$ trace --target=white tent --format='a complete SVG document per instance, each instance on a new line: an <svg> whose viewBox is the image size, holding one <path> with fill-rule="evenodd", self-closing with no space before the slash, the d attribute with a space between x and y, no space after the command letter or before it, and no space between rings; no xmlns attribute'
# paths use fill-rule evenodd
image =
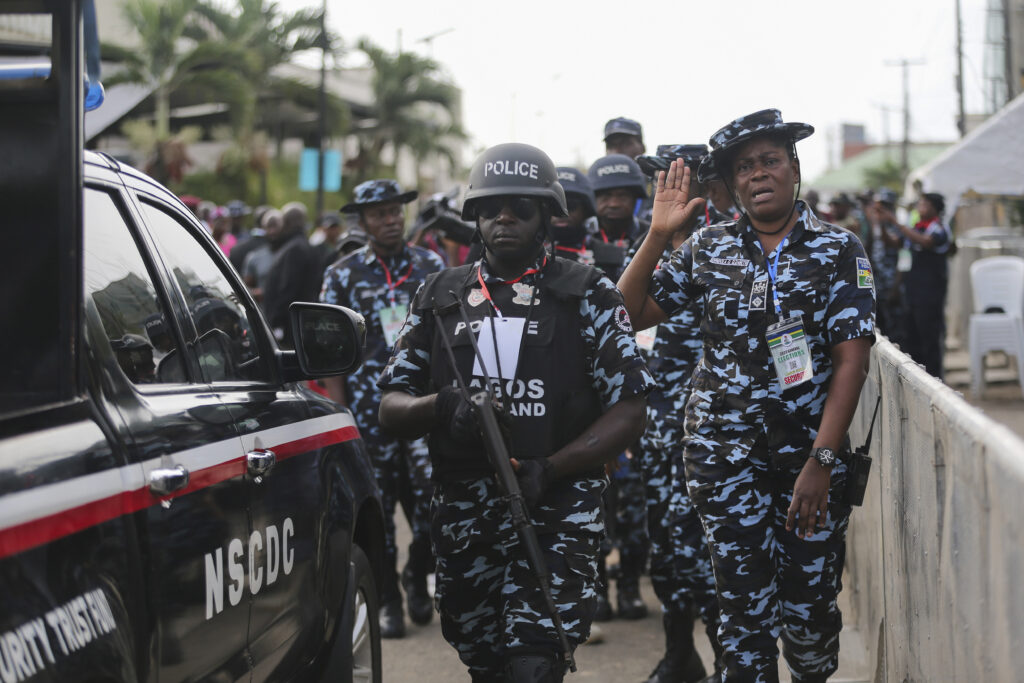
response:
<svg viewBox="0 0 1024 683"><path fill-rule="evenodd" d="M946 217L953 217L963 194L973 192L981 195L1024 196L1024 94L1018 96L959 142L928 163L912 172L907 178L904 197L915 197L914 182L920 180L924 192L937 192L946 196Z"/></svg>

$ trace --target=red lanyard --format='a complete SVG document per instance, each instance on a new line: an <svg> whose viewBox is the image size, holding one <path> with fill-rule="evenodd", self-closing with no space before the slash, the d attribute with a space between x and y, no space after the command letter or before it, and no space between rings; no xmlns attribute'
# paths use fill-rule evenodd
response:
<svg viewBox="0 0 1024 683"><path fill-rule="evenodd" d="M705 225L709 226L712 224L711 221L710 212L709 207L707 202L705 205L705 215L706 221Z"/></svg>
<svg viewBox="0 0 1024 683"><path fill-rule="evenodd" d="M477 272L477 278L483 294L485 298L491 305L500 318L503 314L495 303L483 278L481 273L482 265L478 265ZM541 268L531 268L526 270L515 279L502 281L501 284L513 284L518 282L525 276L537 273L546 265L546 255L540 267Z"/></svg>
<svg viewBox="0 0 1024 683"><path fill-rule="evenodd" d="M603 228L598 230L600 230L600 234L602 238L605 243L609 243L609 240ZM622 247L625 243L624 238L620 238L615 241L615 246Z"/></svg>
<svg viewBox="0 0 1024 683"><path fill-rule="evenodd" d="M392 282L392 276L391 272L379 255L375 255L379 264L381 265L384 270L389 293L389 299L392 307L395 307L395 297L394 290L408 279L413 269L413 263L410 263L408 268L404 275L394 284Z"/></svg>
<svg viewBox="0 0 1024 683"><path fill-rule="evenodd" d="M582 254L587 251L584 247L578 248L574 248L560 245L556 245L555 248L556 250L574 253L578 254Z"/></svg>

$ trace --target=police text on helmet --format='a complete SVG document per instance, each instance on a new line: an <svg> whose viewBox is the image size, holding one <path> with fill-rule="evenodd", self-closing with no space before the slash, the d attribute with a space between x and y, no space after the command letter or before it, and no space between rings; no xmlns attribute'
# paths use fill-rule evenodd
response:
<svg viewBox="0 0 1024 683"><path fill-rule="evenodd" d="M538 179L538 168L537 164L514 160L497 160L492 162L486 162L484 168L484 176L497 175L520 176L534 179Z"/></svg>
<svg viewBox="0 0 1024 683"><path fill-rule="evenodd" d="M615 164L613 165L605 166L597 169L597 175L602 176L614 174L629 174L632 172L628 164Z"/></svg>

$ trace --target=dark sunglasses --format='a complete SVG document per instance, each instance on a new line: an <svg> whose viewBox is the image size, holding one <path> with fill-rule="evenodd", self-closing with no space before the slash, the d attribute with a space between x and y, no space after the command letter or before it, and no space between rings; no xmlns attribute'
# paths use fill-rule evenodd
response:
<svg viewBox="0 0 1024 683"><path fill-rule="evenodd" d="M586 203L582 200L572 197L567 197L566 202L567 212L570 213L574 212L580 209L586 208Z"/></svg>
<svg viewBox="0 0 1024 683"><path fill-rule="evenodd" d="M488 220L496 218L505 206L509 207L514 215L520 220L526 221L535 217L538 212L538 206L536 200L529 197L497 196L480 199L476 205L476 214L481 218Z"/></svg>

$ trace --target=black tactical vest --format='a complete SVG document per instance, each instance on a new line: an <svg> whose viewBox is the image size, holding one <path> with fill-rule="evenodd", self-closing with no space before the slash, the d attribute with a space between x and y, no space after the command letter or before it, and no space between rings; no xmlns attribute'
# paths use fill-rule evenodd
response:
<svg viewBox="0 0 1024 683"><path fill-rule="evenodd" d="M518 291L510 284L488 284L489 292L504 316L529 319L524 330L515 379L490 378L510 417L509 453L518 459L547 457L568 443L599 417L602 411L599 394L593 389L587 352L580 328L580 300L601 275L594 269L554 256L533 281L538 287L531 312L522 286ZM471 391L484 386L483 374L473 375L475 354L459 307L460 300L476 339L481 325L489 325L493 310L482 297L476 275L476 264L469 264L429 275L418 299L423 311L433 311L436 325L443 326L453 347L458 370ZM431 431L429 442L435 480L442 482L485 475L492 472L482 448L453 441L443 429ZM435 328L431 367L433 390L457 383L439 332ZM511 369L503 367L504 375L511 376Z"/></svg>

